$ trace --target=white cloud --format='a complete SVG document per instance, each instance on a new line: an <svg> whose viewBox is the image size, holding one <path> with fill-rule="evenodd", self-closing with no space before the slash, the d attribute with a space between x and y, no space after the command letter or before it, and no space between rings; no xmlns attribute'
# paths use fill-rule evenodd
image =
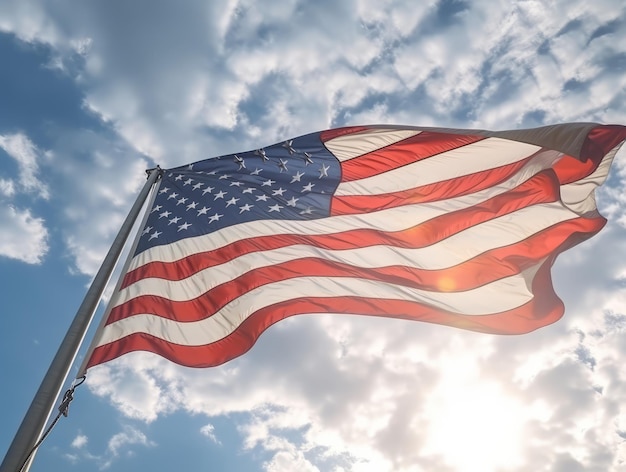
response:
<svg viewBox="0 0 626 472"><path fill-rule="evenodd" d="M302 453L298 451L292 452L280 451L272 457L272 459L264 465L264 469L268 472L291 472L295 470L306 472L319 472L320 470L306 459Z"/></svg>
<svg viewBox="0 0 626 472"><path fill-rule="evenodd" d="M0 178L0 194L1 194L5 197L10 197L14 196L16 192L15 187L13 180Z"/></svg>
<svg viewBox="0 0 626 472"><path fill-rule="evenodd" d="M48 242L48 232L42 218L34 217L28 209L22 210L18 209L10 205L5 206L0 206L0 225L3 229L0 233L0 255L32 264L37 264L42 262L49 249Z"/></svg>
<svg viewBox="0 0 626 472"><path fill-rule="evenodd" d="M134 427L126 425L123 429L123 431L112 436L108 442L108 451L114 456L118 456L121 450L131 445L142 445L148 447L153 447L157 445L148 439L144 433Z"/></svg>
<svg viewBox="0 0 626 472"><path fill-rule="evenodd" d="M88 130L63 130L61 139L55 144L55 152L68 157L57 163L50 171L64 190L55 197L56 201L63 212L63 238L74 261L73 268L78 272L89 275L95 275L110 245L120 228L145 181L145 169L153 166L118 139L113 137L98 135Z"/></svg>
<svg viewBox="0 0 626 472"><path fill-rule="evenodd" d="M65 453L63 457L69 461L74 464L78 462L80 458L79 456L75 454Z"/></svg>
<svg viewBox="0 0 626 472"><path fill-rule="evenodd" d="M104 16L98 8L79 7L64 16L48 13L41 3L31 0L33 17L57 32L44 34L44 27L25 26L25 8L8 7L5 30L50 44L63 55L81 54L86 60L80 83L85 87L85 106L113 125L134 149L168 164L175 154L178 163L213 154L238 150L232 145L254 147L261 129L268 143L355 117L377 117L369 112L385 103L372 97L386 95L395 101L387 120L457 122L483 127L521 125L520 109L542 111L550 121L586 119L579 104L587 89L594 90L590 98L596 109L585 108L589 119L600 119L616 108L610 101L621 94L623 74L611 71L610 64L600 59L623 52L625 46L612 32L590 40L599 27L619 18L619 3L607 1L605 10L598 3L492 2L421 2L418 6L404 1L375 2L359 1L351 8L343 4L322 7L298 2L283 3L278 7L270 2L224 1L210 4L191 3L183 10L162 6L152 11L151 20L138 26L130 22L134 10L121 6ZM573 80L583 82L580 92L562 95L564 85ZM228 135L224 137L223 129L238 134L239 145ZM108 18L130 18L110 25ZM144 55L145 44L157 54ZM163 40L169 30L177 30L167 41ZM606 82L610 76L618 83L591 85ZM184 32L174 25L185 23ZM59 9L70 8L61 1Z"/></svg>
<svg viewBox="0 0 626 472"><path fill-rule="evenodd" d="M131 381L123 371L114 372L105 366L101 369L95 369L89 375L90 387L97 395L110 396L113 403L123 411L125 415L131 418L139 419L150 422L156 419L158 415L166 413L178 408L177 404L180 399L179 395L163 390L159 385L157 380L148 376L146 372L137 374L143 378L138 382Z"/></svg>
<svg viewBox="0 0 626 472"><path fill-rule="evenodd" d="M71 444L72 448L80 449L87 445L88 440L88 437L82 434L78 434L74 439Z"/></svg>
<svg viewBox="0 0 626 472"><path fill-rule="evenodd" d="M208 438L214 443L218 445L221 445L221 443L217 437L215 433L215 429L213 425L209 423L200 428L200 433Z"/></svg>
<svg viewBox="0 0 626 472"><path fill-rule="evenodd" d="M0 147L11 157L16 160L19 168L19 183L22 191L36 193L43 198L49 199L49 191L46 184L40 181L37 175L39 171L38 159L41 153L28 137L23 134L19 133L10 135L0 135Z"/></svg>
<svg viewBox="0 0 626 472"><path fill-rule="evenodd" d="M35 2L22 2L18 0L10 0L0 5L0 31L7 33L13 33L22 40L28 42L41 42L53 44L57 44L59 39L62 35L58 30L57 25L47 17L47 13L43 7Z"/></svg>
<svg viewBox="0 0 626 472"><path fill-rule="evenodd" d="M70 445L76 452L62 454L64 458L73 464L82 463L84 468L85 463L93 463L101 470L109 469L113 463L123 455L130 456L134 454L134 446L138 445L150 448L155 447L156 443L152 441L141 431L135 427L128 425L123 425L122 430L110 437L106 444L105 450L100 454L95 454L89 451L87 445L89 441L87 436L83 434L78 434Z"/></svg>

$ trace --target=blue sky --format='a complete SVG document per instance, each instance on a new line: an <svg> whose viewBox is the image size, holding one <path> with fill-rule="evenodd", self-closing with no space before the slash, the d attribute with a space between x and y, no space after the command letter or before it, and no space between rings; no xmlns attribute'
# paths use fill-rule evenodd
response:
<svg viewBox="0 0 626 472"><path fill-rule="evenodd" d="M381 123L470 128L509 129L572 121L626 124L626 8L620 0L494 1L261 1L239 0L172 2L89 2L10 0L0 3L0 263L2 310L0 341L3 416L0 451L7 448L103 256L144 180L144 169L155 166L173 167L211 156L253 149L306 133L343 125ZM405 321L334 317L296 317L270 328L248 354L217 369L186 370L149 354L134 353L90 372L88 382L78 389L71 410L40 449L31 471L124 471L147 470L308 472L421 471L618 471L626 465L626 290L626 154L619 152L607 185L598 193L599 207L610 222L598 236L561 256L554 269L554 283L566 306L566 316L554 325L522 337L495 337Z"/></svg>

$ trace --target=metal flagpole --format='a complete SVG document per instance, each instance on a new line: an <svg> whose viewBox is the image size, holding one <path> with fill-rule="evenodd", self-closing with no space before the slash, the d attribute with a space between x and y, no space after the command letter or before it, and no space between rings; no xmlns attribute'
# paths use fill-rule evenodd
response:
<svg viewBox="0 0 626 472"><path fill-rule="evenodd" d="M79 308L40 386L33 399L0 467L0 472L19 472L33 447L39 439L54 408L56 401L78 351L104 291L127 239L146 199L153 185L161 174L161 168L149 169L148 179L121 227ZM21 470L27 472L29 464Z"/></svg>
<svg viewBox="0 0 626 472"><path fill-rule="evenodd" d="M117 282L98 326L92 338L92 340L86 352L82 363L79 368L76 377L76 381L86 375L87 365L105 327L111 311L116 304L120 294L120 288L124 279L124 275L127 273L140 239L142 235L141 228L145 228L146 223L150 215L150 211L146 211L139 227L141 231L138 231L130 248L129 253L123 265ZM157 195L161 182L160 180L155 183L154 190L148 202L148 208L151 208Z"/></svg>

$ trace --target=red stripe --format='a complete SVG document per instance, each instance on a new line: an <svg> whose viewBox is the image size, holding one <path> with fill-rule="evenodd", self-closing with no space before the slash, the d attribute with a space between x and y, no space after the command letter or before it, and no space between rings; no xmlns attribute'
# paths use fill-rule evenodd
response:
<svg viewBox="0 0 626 472"><path fill-rule="evenodd" d="M568 184L582 179L590 175L597 169L605 155L626 138L626 128L619 126L600 126L592 130L587 137L581 152L581 158L585 162L570 156L566 156L557 163L554 168L562 184Z"/></svg>
<svg viewBox="0 0 626 472"><path fill-rule="evenodd" d="M325 298L300 298L263 308L250 316L230 335L212 344L200 346L188 346L173 344L144 333L137 333L95 349L87 367L103 363L130 352L141 350L155 352L175 363L190 367L210 367L219 365L243 354L251 348L263 331L276 322L296 314L319 313L356 313L364 315L406 319L446 325L468 330L496 334L523 334L557 321L563 315L563 304L553 291L550 274L552 258L542 265L533 282L532 290L536 297L520 308L490 315L467 316L436 309L416 302L370 298L345 297Z"/></svg>
<svg viewBox="0 0 626 472"><path fill-rule="evenodd" d="M581 150L581 159L585 160L590 159L597 162L601 161L606 154L620 143L626 139L626 127L619 125L601 125L591 130L587 136Z"/></svg>
<svg viewBox="0 0 626 472"><path fill-rule="evenodd" d="M342 182L348 182L374 176L433 156L454 149L485 139L485 137L465 135L423 132L419 134L388 146L342 163Z"/></svg>
<svg viewBox="0 0 626 472"><path fill-rule="evenodd" d="M112 309L107 324L138 314L152 314L181 322L198 321L209 317L240 296L264 285L300 277L352 277L394 284L436 292L455 292L469 290L505 277L517 274L523 270L534 265L572 238L580 242L600 230L606 221L601 218L588 219L579 218L557 224L518 243L488 251L470 260L453 267L439 270L426 270L400 266L391 266L379 268L362 268L343 263L310 258L300 259L255 269L216 287L196 299L187 301L174 301L158 296L140 296Z"/></svg>
<svg viewBox="0 0 626 472"><path fill-rule="evenodd" d="M446 214L405 230L396 232L383 232L365 229L358 229L335 234L323 235L275 235L237 241L216 250L195 254L175 262L154 262L146 264L130 272L125 276L122 286L124 288L141 279L153 277L171 280L182 280L206 268L224 263L246 254L275 249L292 245L303 244L334 250L348 249L378 245L388 245L409 248L414 248L427 246L475 225L534 204L552 202L558 200L558 186L550 169L537 174L516 188L474 206Z"/></svg>
<svg viewBox="0 0 626 472"><path fill-rule="evenodd" d="M608 125L597 127L590 131L582 147L580 160L570 156L564 156L554 167L560 181L563 185L575 182L584 178L592 174L598 167L605 155L626 138L626 129L622 126Z"/></svg>
<svg viewBox="0 0 626 472"><path fill-rule="evenodd" d="M380 129L366 126L354 126L352 127L346 127L327 130L320 132L320 140L324 143L332 139L350 134L354 134L358 133L372 129Z"/></svg>
<svg viewBox="0 0 626 472"><path fill-rule="evenodd" d="M570 156L563 156L563 158L553 166L555 172L561 184L564 185L577 181L592 174L597 168L600 162L601 161L595 161L589 160L583 162Z"/></svg>

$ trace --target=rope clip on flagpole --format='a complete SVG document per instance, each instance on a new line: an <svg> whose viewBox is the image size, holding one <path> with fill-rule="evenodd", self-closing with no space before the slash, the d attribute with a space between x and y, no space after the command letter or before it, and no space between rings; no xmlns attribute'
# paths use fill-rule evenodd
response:
<svg viewBox="0 0 626 472"><path fill-rule="evenodd" d="M156 171L157 173L157 179L158 179L163 175L164 171L158 164L156 167L148 169L145 170L146 175L146 179L148 180L152 174L152 173Z"/></svg>
<svg viewBox="0 0 626 472"><path fill-rule="evenodd" d="M76 388L84 383L86 379L86 375L84 375L79 378L74 379L70 387L65 393L62 400L61 404L58 409L60 414L61 414L65 417L68 417L69 411L69 406L73 398L73 394Z"/></svg>
<svg viewBox="0 0 626 472"><path fill-rule="evenodd" d="M76 388L84 383L86 377L84 374L83 376L73 381L69 389L64 394L62 401L58 408L58 413L57 415L48 427L43 433L41 437L33 446L17 471L21 472L33 454L46 438L59 420L61 416L68 417L69 411L69 406L73 399L73 395Z"/></svg>

